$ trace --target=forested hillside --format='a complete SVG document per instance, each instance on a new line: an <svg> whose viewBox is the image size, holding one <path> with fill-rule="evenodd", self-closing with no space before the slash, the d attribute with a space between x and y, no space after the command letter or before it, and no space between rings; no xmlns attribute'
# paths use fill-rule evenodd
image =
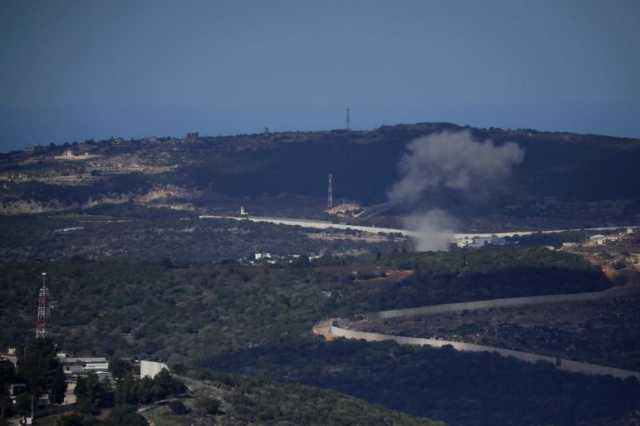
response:
<svg viewBox="0 0 640 426"><path fill-rule="evenodd" d="M332 317L433 303L443 303L487 298L597 290L609 285L600 272L580 257L539 248L495 249L424 254L386 254L355 258L327 258L318 263L281 266L198 263L177 265L171 263L119 258L91 260L79 258L51 261L11 262L0 265L0 346L18 345L32 335L37 286L33 281L43 269L49 273L52 309L48 330L66 351L164 360L179 371L201 368L259 376L269 380L314 385L341 391L390 408L463 426L494 424L515 425L562 424L577 420L594 425L637 409L638 382L591 378L562 373L549 366L532 366L486 354L463 354L448 350L423 349L359 342L325 342L310 332L315 322ZM320 401L331 395L317 394ZM597 405L605 397L608 404Z"/></svg>
<svg viewBox="0 0 640 426"><path fill-rule="evenodd" d="M445 123L426 123L410 125L386 126L370 131L295 132L181 139L170 138L94 141L41 147L34 150L0 155L0 178L3 182L2 209L5 214L79 208L106 203L134 202L142 204L176 204L186 208L237 208L240 203L248 204L256 211L282 212L304 199L317 199L316 212L321 211L327 189L327 173L334 173L336 198L355 201L368 205L387 201L387 192L399 178L398 163L406 151L408 143L418 137L444 131L468 130L479 141L490 139L499 145L512 141L524 149L524 161L516 168L506 188L481 203L461 203L458 194L442 190L412 208L442 206L461 217L475 217L476 222L487 225L505 218L513 222L539 226L551 223L580 225L638 221L640 202L636 189L640 183L640 175L634 166L640 161L640 144L638 140L600 136L544 132L529 130L473 129ZM405 213L406 207L396 207L395 214ZM271 196L280 202L264 204Z"/></svg>

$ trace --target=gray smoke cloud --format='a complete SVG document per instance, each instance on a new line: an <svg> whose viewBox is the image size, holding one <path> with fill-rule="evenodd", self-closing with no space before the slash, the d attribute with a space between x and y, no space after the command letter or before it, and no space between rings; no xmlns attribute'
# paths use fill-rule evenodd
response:
<svg viewBox="0 0 640 426"><path fill-rule="evenodd" d="M408 151L400 161L398 166L402 177L388 192L388 197L391 203L414 203L420 200L431 191L442 189L454 190L474 199L485 198L491 193L502 187L511 174L513 168L524 160L525 151L514 142L496 146L490 139L483 142L474 139L469 130L460 132L445 132L419 138L408 144ZM458 221L442 209L434 209L425 213L412 215L403 219L404 226L416 233L415 242L417 251L447 250L452 239Z"/></svg>
<svg viewBox="0 0 640 426"><path fill-rule="evenodd" d="M405 227L414 232L415 247L417 251L432 251L447 250L453 238L454 230L456 226L456 220L442 209L434 209L422 214L418 214L406 217L402 220Z"/></svg>
<svg viewBox="0 0 640 426"><path fill-rule="evenodd" d="M402 178L391 189L388 194L390 201L394 203L411 203L420 200L426 193L437 188L457 190L473 198L486 196L500 187L510 175L513 167L524 160L524 150L514 143L507 143L498 147L490 140L481 142L473 138L469 130L460 132L445 132L419 138L408 144L408 151L400 161L399 168Z"/></svg>

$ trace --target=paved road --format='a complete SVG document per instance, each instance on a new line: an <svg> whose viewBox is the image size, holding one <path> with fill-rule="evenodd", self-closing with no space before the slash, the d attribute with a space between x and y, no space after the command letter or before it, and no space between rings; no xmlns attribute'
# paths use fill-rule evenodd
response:
<svg viewBox="0 0 640 426"><path fill-rule="evenodd" d="M640 372L580 362L532 353L461 342L436 339L410 337L358 331L340 327L334 323L330 330L333 337L343 337L349 339L363 340L371 342L384 341L394 341L400 344L427 346L439 348L449 345L458 351L473 352L493 352L505 357L512 357L529 363L548 362L555 365L557 369L591 375L608 375L623 379L634 377L640 380Z"/></svg>
<svg viewBox="0 0 640 426"><path fill-rule="evenodd" d="M252 216L230 216L200 215L199 219L215 219L240 220L247 220L252 222L278 224L282 225L295 226L317 229L327 229L350 230L378 234L399 234L405 236L414 237L419 235L419 232L403 229L380 227L354 225L335 223L326 221L288 218ZM471 238L487 238L492 236L505 237L521 236L534 234L539 231L521 230L523 231L515 231L495 233L456 233L451 235L454 241ZM640 228L637 226L617 226L613 227L600 227L575 229L560 229L541 231L542 233L547 234L569 231L585 230L594 231L608 231L626 228Z"/></svg>
<svg viewBox="0 0 640 426"><path fill-rule="evenodd" d="M549 362L555 365L557 369L591 375L609 375L624 379L630 377L634 377L640 380L640 372L558 358L539 354L461 342L436 339L401 336L359 331L349 329L347 321L340 319L324 320L315 325L312 331L315 334L324 336L327 340L338 337L375 342L380 341L394 341L401 344L427 346L439 348L449 345L460 351L477 352L494 352L506 357L511 357L530 363ZM568 303L589 300L603 299L640 294L640 286L614 288L599 292L499 299L487 300L464 303L445 304L370 313L364 316L371 318L389 318L419 315L429 315L466 310L474 310L504 307L513 307L549 303Z"/></svg>

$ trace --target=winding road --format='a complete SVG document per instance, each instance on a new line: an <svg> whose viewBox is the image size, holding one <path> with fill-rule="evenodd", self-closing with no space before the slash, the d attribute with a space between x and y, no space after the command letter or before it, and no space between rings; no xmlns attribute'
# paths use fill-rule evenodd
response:
<svg viewBox="0 0 640 426"><path fill-rule="evenodd" d="M494 352L506 357L511 357L530 363L549 362L561 370L593 375L609 375L619 378L635 377L640 380L640 372L581 362L533 353L461 342L438 339L420 338L359 331L349 329L345 320L339 319L329 319L317 323L312 330L314 334L323 336L328 340L338 337L370 341L395 341L401 344L441 347L450 345L457 350L472 352ZM640 294L640 286L614 288L599 292L526 297L485 300L470 302L435 305L365 314L368 318L392 318L416 315L430 315L467 310L472 310L554 303L564 303L611 298ZM200 215L199 219L219 219L245 221L293 226L316 229L327 229L350 230L378 234L398 234L409 237L419 236L419 232L403 229L355 225L317 220L271 217L249 216L230 216ZM539 232L545 234L584 230L591 231L610 231L627 228L638 229L638 226L606 226L602 227L567 229L559 229L540 231L515 231L495 233L461 233L451 234L452 242L475 238L524 236Z"/></svg>
<svg viewBox="0 0 640 426"><path fill-rule="evenodd" d="M312 332L329 340L336 338L343 338L370 341L368 342L391 341L403 344L441 348L445 346L450 346L457 350L467 352L493 352L505 357L511 357L528 363L549 362L561 370L590 375L608 375L622 379L634 377L640 381L640 372L612 367L593 364L539 354L456 341L428 338L411 337L353 330L348 328L348 321L338 318L320 321L313 327ZM629 286L627 287L618 287L598 292L498 299L461 303L434 305L413 308L376 312L363 315L369 318L393 318L420 315L433 315L451 312L508 307L515 307L554 303L567 303L630 296L640 294L640 286Z"/></svg>

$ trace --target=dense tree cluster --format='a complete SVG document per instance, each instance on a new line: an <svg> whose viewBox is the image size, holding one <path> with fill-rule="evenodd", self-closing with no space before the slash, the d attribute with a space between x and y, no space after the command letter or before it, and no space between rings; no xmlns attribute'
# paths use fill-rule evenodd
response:
<svg viewBox="0 0 640 426"><path fill-rule="evenodd" d="M161 263L116 261L91 262L80 260L50 263L0 264L0 279L12 284L0 289L0 320L8 326L0 330L0 343L8 346L32 329L32 311L26 309L35 303L35 290L28 284L43 270L48 270L53 301L50 329L66 350L83 350L89 346L98 353L144 356L154 355L173 363L182 363L209 354L266 344L295 336L307 335L312 324L324 318L381 310L478 299L595 290L605 288L607 284L600 273L576 256L533 248L516 250L494 249L466 252L384 255L379 259L333 260L324 267L286 267L209 264L169 267ZM352 280L353 270L393 269L398 267L415 269L416 273L408 279L374 284Z"/></svg>
<svg viewBox="0 0 640 426"><path fill-rule="evenodd" d="M461 426L513 426L549 424L558 425L594 424L640 409L640 383L634 379L624 381L606 377L588 376L563 372L555 369L551 364L528 364L491 353L462 353L449 348L437 349L406 346L388 342L378 343L339 340L329 343L324 342L288 344L259 348L210 358L202 364L215 369L334 389L410 414L443 420L449 424Z"/></svg>
<svg viewBox="0 0 640 426"><path fill-rule="evenodd" d="M99 420L94 416L83 414L72 414L63 416L57 419L55 426L148 426L148 422L144 418L144 417L137 413L135 407L131 406L116 406L111 411L109 417L105 420Z"/></svg>
<svg viewBox="0 0 640 426"><path fill-rule="evenodd" d="M308 238L308 234L321 232L288 226L228 220L199 219L193 212L177 212L166 209L144 208L129 204L84 210L78 214L40 215L27 215L3 218L0 222L0 256L6 261L43 260L56 260L75 257L91 259L116 258L143 261L153 261L168 260L167 265L181 265L203 262L235 261L252 257L255 252L268 252L276 256L303 255L322 253L343 253L351 251L376 251L387 253L409 247L411 242L405 240L370 242L343 238L329 239Z"/></svg>
<svg viewBox="0 0 640 426"><path fill-rule="evenodd" d="M86 377L78 379L76 391L80 411L87 414L98 414L100 409L114 406L147 404L186 392L186 387L172 376L166 369L152 379L148 377L140 379L128 374L112 383L108 381L102 383L95 374L91 373Z"/></svg>
<svg viewBox="0 0 640 426"><path fill-rule="evenodd" d="M316 321L330 317L427 304L502 297L604 289L608 284L601 274L576 256L534 248L512 249L489 249L473 251L463 250L445 253L383 255L369 258L328 260L320 265L281 268L268 265L250 266L219 264L169 265L151 262L69 260L62 262L0 265L0 278L11 285L0 288L0 321L10 325L0 331L0 343L7 344L32 329L31 313L23 309L33 303L35 291L26 285L45 268L51 277L53 308L50 330L68 350L91 348L97 352L140 357L154 356L170 362L267 375L276 380L296 381L336 389L407 412L449 420L462 425L476 426L471 416L458 422L455 412L482 414L494 410L493 424L510 424L502 416L532 424L547 418L522 416L520 412L540 412L543 405L555 406L564 396L543 391L536 377L551 386L566 386L577 379L537 367L506 363L481 355L464 355L407 348L379 350L377 346L347 343L323 344L310 335L310 328ZM130 380L126 365L113 364L117 372L112 392L113 403L137 404L163 397L163 392L147 380ZM410 278L372 283L353 279L353 271L395 270L406 267L416 272ZM580 397L592 403L605 392L619 395L621 382L595 381L578 385L590 391ZM473 366L469 376L479 383L460 398L451 398L457 372L462 372ZM585 406L585 419L620 414L628 407L621 402L610 404L607 412L594 412L592 407ZM100 384L88 383L93 390L81 399L90 413L99 402ZM526 388L538 389L530 405L516 405L512 400L516 393L524 402ZM566 404L548 414L556 422ZM235 403L241 407L246 401L239 395ZM634 384L624 390L634 396ZM520 379L522 387L510 384ZM487 401L485 395L496 395Z"/></svg>
<svg viewBox="0 0 640 426"><path fill-rule="evenodd" d="M336 391L301 385L276 383L236 375L215 373L210 370L193 369L188 374L199 379L194 386L196 390L195 399L192 403L194 409L185 415L162 417L168 424L171 420L181 421L185 424L218 424L224 426L249 425L364 425L368 426L381 425L408 426L445 426L442 422L416 417L386 409L378 404L372 404Z"/></svg>

